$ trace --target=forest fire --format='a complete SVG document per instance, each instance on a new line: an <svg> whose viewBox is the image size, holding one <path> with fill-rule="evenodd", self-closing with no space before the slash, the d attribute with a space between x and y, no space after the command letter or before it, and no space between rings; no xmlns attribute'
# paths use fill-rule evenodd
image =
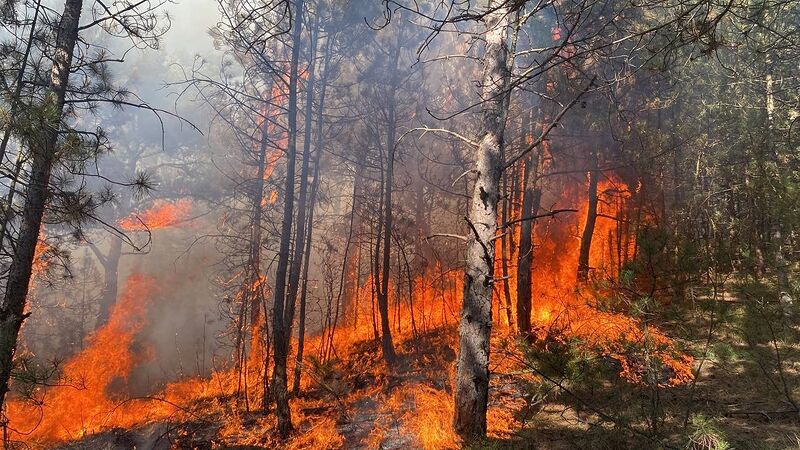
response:
<svg viewBox="0 0 800 450"><path fill-rule="evenodd" d="M133 213L129 216L119 221L120 226L127 231L142 231L153 230L172 227L186 220L188 217L192 207L192 202L187 199L181 199L176 202L158 201L150 208L140 213Z"/></svg>
<svg viewBox="0 0 800 450"><path fill-rule="evenodd" d="M139 360L146 357L146 350L137 352L133 349L136 334L145 324L145 317L148 305L152 300L152 295L157 288L154 279L134 274L129 278L124 291L115 307L107 324L87 339L87 348L64 365L62 376L57 386L37 389L32 394L36 402L13 401L8 406L8 416L13 430L34 442L51 442L76 438L102 430L110 426L130 426L140 422L146 417L145 410L120 405L119 400L125 398L124 383L129 373ZM114 390L118 390L118 396L114 398Z"/></svg>
<svg viewBox="0 0 800 450"><path fill-rule="evenodd" d="M152 277L131 275L108 323L87 339L87 348L64 365L60 385L34 391L35 403L16 401L9 404L8 413L12 429L31 442L56 442L119 427L127 428L158 420L174 420L200 399L224 395L244 389L250 399L259 398L265 352L261 341L263 322L254 331L244 382L233 367L214 372L208 379L191 379L169 383L163 391L145 399L128 399L124 382L136 365L148 357L148 350L135 345L137 333L145 326L146 312L159 283ZM578 339L586 351L593 351L619 361L621 376L634 383L643 383L644 362L631 348L646 347L669 370L670 378L659 382L665 385L683 384L691 379L691 359L679 353L666 336L628 316L599 310L588 286L580 287L576 277L579 241L574 234L581 230L586 211L581 194L569 195L558 204L578 206L578 212L536 224L536 254L533 281L533 314L534 342L568 342ZM422 336L454 328L458 320L458 308L464 284L460 273L437 264L410 281L394 280L389 285L394 304L390 311L392 330L398 342L417 342ZM421 383L410 383L401 389L391 391L384 399L387 417L400 417L423 449L457 448L460 439L447 429L452 413L451 395ZM339 311L328 311L321 330L306 343L310 354L323 361L348 357L356 346L378 339L380 318L376 309L373 280L369 277L360 284L348 310L349 320L338 319ZM596 277L615 282L623 264L615 255L630 258L636 242L626 234L624 213L630 194L619 180L607 180L598 186L602 205L590 261ZM160 205L140 216L149 226L164 227L174 225L184 216L191 204L178 202L181 208ZM515 420L505 409L490 409L489 432L504 435ZM321 382L306 370L303 374L301 387L308 390ZM498 339L514 334L497 313ZM368 439L384 440L389 425L378 425ZM347 401L356 404L370 395L352 393ZM446 346L456 349L455 333L447 332ZM262 276L248 289L258 291L267 280ZM501 299L501 289L496 289L495 306L508 303ZM434 352L434 360L442 356Z"/></svg>
<svg viewBox="0 0 800 450"><path fill-rule="evenodd" d="M585 448L796 448L800 407L800 269L800 185L797 143L800 0L753 5L746 2L554 2L506 1L423 3L395 0L379 5L363 1L119 0L8 1L0 10L0 331L0 432L3 449L383 449L535 448L542 450Z"/></svg>

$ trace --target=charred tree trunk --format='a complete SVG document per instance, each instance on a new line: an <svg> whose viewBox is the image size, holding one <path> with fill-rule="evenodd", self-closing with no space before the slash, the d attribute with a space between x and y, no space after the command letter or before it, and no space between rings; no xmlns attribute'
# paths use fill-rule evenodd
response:
<svg viewBox="0 0 800 450"><path fill-rule="evenodd" d="M109 250L107 254L103 255L96 250L95 253L103 268L104 273L103 286L101 293L99 309L97 320L95 326L95 330L105 325L109 318L111 310L116 302L118 291L118 283L119 265L122 254L122 240L117 238L112 238Z"/></svg>
<svg viewBox="0 0 800 450"><path fill-rule="evenodd" d="M497 209L499 185L502 170L506 106L505 97L510 84L508 65L509 52L506 40L509 22L509 6L501 0L492 0L489 5L490 11L485 18L485 42L484 67L482 79L483 100L480 139L475 160L476 178L473 190L468 221L470 237L468 241L463 302L459 332L459 353L454 398L454 430L464 437L484 436L486 432L486 419L489 385L489 368L490 336L492 324L492 298L493 288L494 242L497 226Z"/></svg>
<svg viewBox="0 0 800 450"><path fill-rule="evenodd" d="M352 200L347 241L345 249L344 262L342 277L343 300L343 309L347 315L352 314L354 328L357 327L358 321L358 289L360 282L359 272L361 250L359 238L361 234L362 221L359 214L360 200L363 192L364 166L362 162L365 156L362 151L358 159L353 181Z"/></svg>
<svg viewBox="0 0 800 450"><path fill-rule="evenodd" d="M307 211L308 213L307 202L309 182L311 139L311 134L313 107L313 94L315 79L315 52L317 32L312 28L310 45L311 49L311 61L307 72L305 108L304 138L297 209L297 215L294 234L295 239L289 279L287 304L288 312L286 319L287 333L291 335L296 304L305 250Z"/></svg>
<svg viewBox="0 0 800 450"><path fill-rule="evenodd" d="M513 233L513 227L508 227L500 241L501 247L501 263L503 282L503 308L507 326L513 327L510 279L508 262L513 253L512 247L510 244L510 237ZM502 192L503 197L501 223L505 225L509 220L510 215L508 210L511 208L513 200L511 195L511 191L508 187L508 180L509 176L507 172L502 175Z"/></svg>
<svg viewBox="0 0 800 450"><path fill-rule="evenodd" d="M399 82L399 78L397 74L398 65L402 43L402 34L399 29L396 44L391 57L390 68L391 80L388 93L387 116L387 136L386 140L387 154L386 175L384 179L383 212L383 239L381 273L381 283L377 298L381 325L381 342L384 359L388 365L392 365L396 358L392 340L388 309L389 297L388 286L389 288L391 241L393 222L392 196L393 190L393 177L396 146L395 140L396 134L396 92Z"/></svg>
<svg viewBox="0 0 800 450"><path fill-rule="evenodd" d="M255 352L263 331L262 327L261 306L263 300L261 288L261 256L262 224L266 164L267 166L267 150L269 139L269 125L268 120L270 105L265 102L263 113L263 121L260 127L260 139L256 156L256 173L251 194L251 203L249 253L240 297L241 305L237 328L236 351L237 355L236 366L238 377L237 396L244 394L245 407L249 412L250 406L248 392L249 359L256 358ZM248 359L246 351L245 334L248 309L250 313L250 326L251 354ZM265 378L264 392L262 394L262 408L265 412L269 406L267 391L268 385ZM269 363L265 350L263 357L262 365L265 374ZM266 322L266 312L262 321Z"/></svg>
<svg viewBox="0 0 800 450"><path fill-rule="evenodd" d="M287 108L288 114L288 138L286 154L287 168L284 197L284 206L281 229L281 238L276 272L273 314L273 357L274 363L272 384L278 423L278 434L283 439L287 439L293 430L288 399L287 364L289 345L291 337L291 323L293 319L293 308L286 294L294 211L295 168L297 149L297 110L299 53L301 44L301 31L303 19L304 0L295 0L292 4L294 11L292 18L292 45L288 91L289 96Z"/></svg>
<svg viewBox="0 0 800 450"><path fill-rule="evenodd" d="M56 157L58 138L75 45L78 38L78 29L80 16L83 4L83 0L67 0L59 23L48 92L45 99L52 114L45 123L41 145L31 147L32 160L21 224L15 250L9 270L3 302L0 308L0 409L3 405L5 396L8 391L13 359L16 347L19 330L25 318L24 311L41 224L48 196L48 186Z"/></svg>
<svg viewBox="0 0 800 450"><path fill-rule="evenodd" d="M518 270L516 314L517 328L518 333L525 335L531 332L532 292L532 269L534 253L534 236L533 231L535 224L535 220L525 220L521 222L520 243L518 258ZM539 156L539 151L532 151L530 156L525 162L523 178L523 194L521 218L534 217L538 211L542 192L537 187Z"/></svg>
<svg viewBox="0 0 800 450"><path fill-rule="evenodd" d="M298 344L294 372L292 392L295 393L299 392L301 376L305 338L306 305L309 264L313 234L313 220L317 194L319 186L320 168L320 162L322 150L322 131L326 79L323 74L319 102L316 120L315 140L314 147L315 151L314 160L314 171L310 197L304 249L302 275L302 283L300 295L300 305L298 331ZM307 155L310 151L311 133L313 106L313 90L315 82L315 65L317 38L319 32L318 23L320 12L315 17L311 46L313 50L308 79L306 106L306 119L305 134L306 142L304 150ZM325 69L329 59L329 47L331 42L330 37L326 40L325 61Z"/></svg>
<svg viewBox="0 0 800 450"><path fill-rule="evenodd" d="M588 204L586 220L581 239L578 264L577 269L577 279L579 283L584 284L588 281L590 269L589 263L592 241L597 217L598 195L597 191L599 174L598 169L598 159L597 150L593 150L590 155L590 161L591 167L589 173Z"/></svg>
<svg viewBox="0 0 800 450"><path fill-rule="evenodd" d="M319 184L319 175L320 177L319 163L321 152L320 147L317 147L315 158L315 167L310 199L307 233L305 243L305 252L303 265L302 284L300 295L300 304L298 334L298 344L292 391L295 393L299 392L303 360L305 337L305 325L309 263L313 233L313 223L314 211Z"/></svg>

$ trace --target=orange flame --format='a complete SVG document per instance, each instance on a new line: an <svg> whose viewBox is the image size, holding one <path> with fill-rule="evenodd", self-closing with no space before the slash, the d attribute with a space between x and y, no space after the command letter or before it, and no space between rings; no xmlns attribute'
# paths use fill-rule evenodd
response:
<svg viewBox="0 0 800 450"><path fill-rule="evenodd" d="M45 236L42 234L37 242L35 250L35 254L32 269L32 279L34 279L40 274L47 270L51 266L52 262L49 254L52 248L45 241Z"/></svg>
<svg viewBox="0 0 800 450"><path fill-rule="evenodd" d="M173 227L186 220L191 210L192 202L187 199L182 199L174 203L158 200L151 208L140 213L133 213L127 217L119 221L120 226L127 231L142 231L159 229Z"/></svg>
<svg viewBox="0 0 800 450"><path fill-rule="evenodd" d="M128 280L124 291L114 308L107 324L87 338L87 348L64 365L61 384L50 388L39 388L36 393L42 405L36 406L20 401L10 401L8 407L8 415L12 428L27 435L27 440L49 442L75 438L98 431L111 424L118 426L129 426L142 420L141 412L123 408L115 408L116 403L106 393L117 379L124 382L133 367L141 357L134 354L132 348L136 334L145 324L147 307L155 290L155 281L151 278L133 274Z"/></svg>

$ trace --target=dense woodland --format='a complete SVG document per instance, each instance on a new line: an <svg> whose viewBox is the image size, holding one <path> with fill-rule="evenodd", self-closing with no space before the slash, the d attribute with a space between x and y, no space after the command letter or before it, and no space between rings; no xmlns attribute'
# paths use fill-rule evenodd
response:
<svg viewBox="0 0 800 450"><path fill-rule="evenodd" d="M799 449L800 441L800 238L800 2L796 0L38 0L0 1L0 424L4 448L119 449L287 448L292 449Z"/></svg>

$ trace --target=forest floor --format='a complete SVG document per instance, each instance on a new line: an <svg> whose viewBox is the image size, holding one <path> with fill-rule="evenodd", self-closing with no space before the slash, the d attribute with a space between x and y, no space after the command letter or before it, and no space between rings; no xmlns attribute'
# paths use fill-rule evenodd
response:
<svg viewBox="0 0 800 450"><path fill-rule="evenodd" d="M399 359L391 371L386 370L376 341L358 342L335 362L308 368L311 383L291 405L297 433L287 444L274 439L274 415L258 413L234 413L218 406L231 399L207 399L188 406L178 421L154 423L132 430L114 429L64 445L61 449L260 449L267 448L310 449L337 448L356 449L475 448L565 450L569 449L688 448L686 442L692 431L705 426L721 432L732 448L740 450L800 449L800 417L789 402L800 394L800 352L797 346L777 349L784 368L778 376L753 358L745 357L755 349L774 355L776 350L768 341L747 345L730 326L715 325L708 340L710 322L698 313L693 320L686 319L664 324L670 331L688 336L681 343L702 365L695 383L671 388L648 389L609 377L587 376L592 382L563 378L545 380L533 371L512 341L499 335L494 340L488 440L461 445L449 430L456 331L454 326L433 330L398 343ZM726 314L745 314L734 302ZM691 418L708 417L704 426Z"/></svg>

